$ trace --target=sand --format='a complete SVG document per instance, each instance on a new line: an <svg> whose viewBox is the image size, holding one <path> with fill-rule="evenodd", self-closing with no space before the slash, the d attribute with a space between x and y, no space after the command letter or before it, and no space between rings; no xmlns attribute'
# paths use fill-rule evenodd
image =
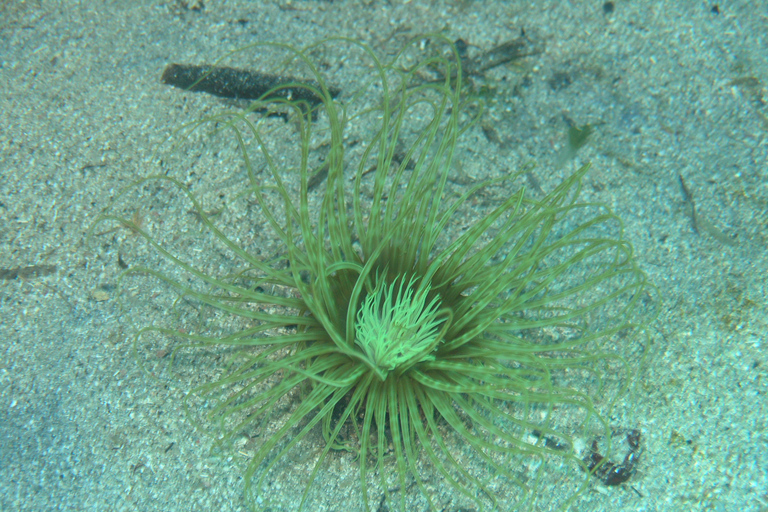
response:
<svg viewBox="0 0 768 512"><path fill-rule="evenodd" d="M179 125L232 107L219 98L180 91L159 83L163 67L172 62L209 64L229 50L263 39L302 45L335 34L361 39L376 49L389 48L400 38L434 30L467 41L475 53L526 33L544 46L544 53L487 72L497 91L485 115L495 130L457 157L463 172L476 179L535 160L538 183L547 190L577 163L593 162L584 189L589 198L609 203L623 219L641 266L662 291L664 305L651 331L652 345L633 394L621 405L611 423L642 431L643 453L636 476L620 487L592 485L573 510L654 511L691 510L768 511L768 287L768 62L765 2L615 2L612 12L600 2L512 2L337 0L83 2L61 1L2 2L0 6L0 459L0 510L244 511L242 472L247 459L237 453L212 456L210 438L195 429L181 408L182 389L152 380L140 369L131 350L134 326L117 300L120 249L108 233L86 240L87 229L122 187L161 170L153 151ZM594 133L573 159L556 168L565 148L569 124L595 126ZM215 166L194 176L202 193L218 184ZM327 511L337 502L338 488L329 491ZM152 216L150 199L139 214Z"/></svg>

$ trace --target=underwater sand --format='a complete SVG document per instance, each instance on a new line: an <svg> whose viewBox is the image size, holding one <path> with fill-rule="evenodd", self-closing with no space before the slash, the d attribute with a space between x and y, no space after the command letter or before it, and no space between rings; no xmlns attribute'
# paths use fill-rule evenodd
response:
<svg viewBox="0 0 768 512"><path fill-rule="evenodd" d="M157 383L140 370L131 352L132 328L115 299L119 268L116 248L99 239L85 243L85 230L118 191L138 178L159 172L152 151L181 124L231 107L219 98L179 91L159 83L163 67L172 62L209 64L228 50L259 40L279 40L301 45L335 34L361 39L379 51L420 32L439 31L472 44L473 53L519 36L521 28L544 46L546 52L487 72L498 88L486 115L495 130L456 157L462 172L474 179L535 160L538 184L547 191L578 163L593 162L584 187L588 198L609 203L622 218L640 265L663 292L662 311L650 332L653 343L635 389L618 408L610 423L642 431L643 452L636 475L625 485L608 487L595 483L572 509L588 511L768 511L768 266L768 12L766 2L616 2L612 12L599 1L504 2L367 0L347 1L278 0L265 2L207 0L201 10L190 9L194 1L82 2L65 0L0 3L0 458L0 510L243 511L242 456L211 457L209 438L194 429L181 408L182 389ZM568 123L597 125L586 145L562 169L555 168L567 142ZM297 486L290 473L275 493ZM349 483L356 486L355 465L349 465ZM327 511L339 501L329 490ZM680 177L691 195L685 200ZM692 197L698 217L690 216Z"/></svg>

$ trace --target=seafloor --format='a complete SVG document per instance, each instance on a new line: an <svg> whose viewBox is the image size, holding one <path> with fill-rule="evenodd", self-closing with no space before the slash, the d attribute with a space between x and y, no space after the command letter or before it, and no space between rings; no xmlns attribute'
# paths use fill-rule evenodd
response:
<svg viewBox="0 0 768 512"><path fill-rule="evenodd" d="M0 510L243 511L242 456L211 457L209 438L194 429L181 409L182 390L157 383L141 371L131 350L132 326L114 295L122 261L98 240L85 240L87 229L118 190L143 176L159 173L155 149L176 127L231 106L216 97L182 92L159 83L168 62L211 63L227 51L262 39L303 45L334 34L357 38L378 50L428 31L469 42L471 52L481 52L525 33L545 51L489 71L484 79L494 86L483 140L457 159L466 175L479 178L535 160L538 183L549 189L576 163L593 162L584 186L591 199L608 202L622 218L641 267L662 292L661 314L650 332L652 344L633 391L615 421L642 432L643 452L634 477L624 485L609 487L595 483L572 508L581 511L768 511L768 252L768 4L764 1L562 1L244 0L92 2L52 1L1 1L0 7ZM572 161L561 162L569 125L594 125L594 133ZM215 166L195 180L202 189L218 180ZM334 495L324 509L333 511Z"/></svg>

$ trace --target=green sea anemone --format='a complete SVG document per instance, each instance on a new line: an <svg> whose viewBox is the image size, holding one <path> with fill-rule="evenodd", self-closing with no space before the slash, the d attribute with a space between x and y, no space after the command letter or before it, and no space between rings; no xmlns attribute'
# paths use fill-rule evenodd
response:
<svg viewBox="0 0 768 512"><path fill-rule="evenodd" d="M254 45L228 56L241 61L250 49L284 55L277 72L312 80L285 87L307 89L316 102L270 93L244 111L215 114L176 133L173 150L163 155L163 174L143 180L123 192L99 222L116 221L131 230L111 231L128 263L140 261L119 279L126 310L150 306L135 342L138 357L153 376L162 370L148 355L170 346L175 380L194 379L185 404L195 424L216 438L216 447L247 454L246 495L251 508L277 510L396 510L508 510L531 507L545 500L566 509L588 485L590 470L578 445L597 436L610 452L608 414L627 387L644 352L643 335L653 290L636 264L631 244L623 238L621 221L604 205L580 200L583 166L546 194L531 194L517 184L530 167L513 173L490 170L487 178L468 185L455 179L455 156L462 134L476 135L481 107L466 86L457 52L450 43L435 35L415 42L382 61L363 43L332 39L299 51L278 43ZM356 474L356 491L334 491L351 470ZM278 477L294 490L279 500L273 484ZM334 74L345 93L333 99L327 81ZM140 224L131 213L138 203L148 212ZM163 304L161 290L173 290L175 299Z"/></svg>

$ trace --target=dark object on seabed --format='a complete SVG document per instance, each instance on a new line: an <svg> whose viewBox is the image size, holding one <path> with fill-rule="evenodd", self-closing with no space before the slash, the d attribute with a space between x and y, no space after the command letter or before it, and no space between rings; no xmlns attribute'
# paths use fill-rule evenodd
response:
<svg viewBox="0 0 768 512"><path fill-rule="evenodd" d="M0 268L0 280L11 280L19 278L23 279L27 279L43 277L55 273L58 268L54 265L34 265L34 266L10 268Z"/></svg>
<svg viewBox="0 0 768 512"><path fill-rule="evenodd" d="M598 452L598 443L597 439L593 440L591 448L588 455L584 460L589 471L595 470L594 475L602 481L606 486L615 486L625 482L637 472L635 467L639 460L642 451L640 446L641 438L641 434L639 430L633 429L628 432L626 436L626 441L629 449L624 458L623 462L619 463L608 460L604 462L605 457ZM597 467L602 461L604 463L599 467Z"/></svg>
<svg viewBox="0 0 768 512"><path fill-rule="evenodd" d="M175 64L169 64L165 69L162 75L161 81L166 84L192 91L201 91L221 97L236 99L254 100L268 97L273 98L278 97L290 100L303 100L316 105L322 101L321 97L311 89L321 90L320 84L314 81L304 81L289 77L269 74L234 68L203 65L203 66ZM338 88L329 87L328 92L332 97L336 97L340 92Z"/></svg>

